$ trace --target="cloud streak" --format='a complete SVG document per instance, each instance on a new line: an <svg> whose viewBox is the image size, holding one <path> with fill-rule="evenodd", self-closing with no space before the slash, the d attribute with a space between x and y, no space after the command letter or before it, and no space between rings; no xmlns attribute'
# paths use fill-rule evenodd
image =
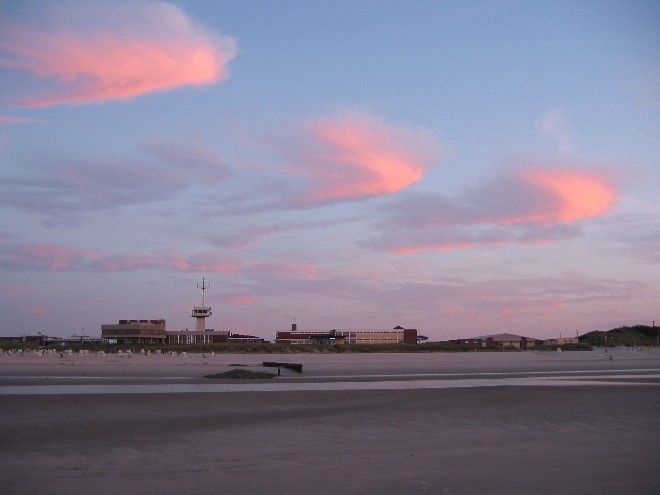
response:
<svg viewBox="0 0 660 495"><path fill-rule="evenodd" d="M157 140L149 140L142 144L143 156L139 158L127 158L113 157L105 159L81 157L50 157L45 160L40 156L32 171L28 171L20 178L3 178L0 188L0 204L55 218L65 214L69 216L82 214L86 212L171 199L176 194L196 184L214 185L229 177L229 169L213 151L198 144Z"/></svg>
<svg viewBox="0 0 660 495"><path fill-rule="evenodd" d="M579 233L578 221L603 215L610 211L618 196L618 192L611 179L603 173L562 166L548 165L523 168L500 175L483 186L469 190L457 198L449 198L433 192L408 193L386 206L386 221L381 223L381 235L371 244L401 254L408 254L426 250L448 250L516 243L527 244L540 244L571 237Z"/></svg>
<svg viewBox="0 0 660 495"><path fill-rule="evenodd" d="M391 290L377 291L373 295L383 307L395 307L412 315L434 312L444 320L457 322L461 320L482 321L488 330L492 330L504 322L523 321L527 318L555 318L577 305L592 304L596 305L610 301L628 301L646 297L652 293L646 284L611 279L576 277L536 277L532 278L514 278L483 280L462 280L442 279L433 283L403 283ZM480 331L476 326L473 336Z"/></svg>
<svg viewBox="0 0 660 495"><path fill-rule="evenodd" d="M235 262L228 260L226 256L214 253L205 253L189 256L178 254L154 255L117 255L95 250L86 250L60 244L50 243L28 243L30 244L6 245L0 246L0 265L9 270L25 270L59 272L98 272L103 273L126 272L155 269L186 272L204 272L226 274L236 273L238 269Z"/></svg>
<svg viewBox="0 0 660 495"><path fill-rule="evenodd" d="M306 190L296 198L295 202L300 205L318 204L360 199L393 193L403 189L420 180L427 169L436 163L440 156L440 146L427 131L408 129L386 123L374 116L348 111L343 116L331 119L319 119L305 125L298 142L307 143L302 146L298 145L290 154L292 162L291 170L294 175L302 176L306 181Z"/></svg>
<svg viewBox="0 0 660 495"><path fill-rule="evenodd" d="M0 243L0 265L9 270L25 270L55 272L91 272L101 273L132 272L142 270L162 270L180 272L211 273L229 275L239 273L256 277L294 278L311 279L315 278L317 270L315 264L283 261L277 261L258 263L241 263L231 256L218 252L209 252L192 255L186 255L176 252L126 255L122 254L114 254L92 249L81 249L67 245L54 243ZM7 288L7 295L21 295L21 288Z"/></svg>
<svg viewBox="0 0 660 495"><path fill-rule="evenodd" d="M51 85L48 94L24 98L20 103L25 106L40 107L66 103L87 103L132 98L155 91L167 91L181 86L210 84L228 78L228 63L236 56L237 46L235 41L206 29L188 17L179 7L163 2L136 2L88 3L73 2L52 6L48 23L39 28L18 25L7 22L2 23L0 42L0 65L7 68L27 72L35 78L48 81Z"/></svg>
<svg viewBox="0 0 660 495"><path fill-rule="evenodd" d="M599 216L609 211L615 201L617 194L613 184L604 174L578 170L549 168L534 168L520 171L517 176L521 182L521 186L529 191L539 199L529 212L523 212L520 216L502 219L503 223L509 224L514 223L531 222L549 225L560 223L570 223L581 219Z"/></svg>
<svg viewBox="0 0 660 495"><path fill-rule="evenodd" d="M26 118L22 117L18 117L7 115L0 115L0 124L22 124L37 123L41 123L46 122L42 119Z"/></svg>
<svg viewBox="0 0 660 495"><path fill-rule="evenodd" d="M111 207L120 205L153 201L182 190L195 183L215 184L228 176L228 169L214 153L206 148L185 143L168 142L152 140L142 146L148 159L143 160L115 158L99 163L84 160L72 161L57 167L57 171L60 181L69 186L75 187L81 195L94 205Z"/></svg>

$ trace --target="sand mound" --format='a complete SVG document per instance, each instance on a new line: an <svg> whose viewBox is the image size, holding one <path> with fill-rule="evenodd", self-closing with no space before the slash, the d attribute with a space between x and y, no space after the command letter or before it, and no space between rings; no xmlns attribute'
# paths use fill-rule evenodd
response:
<svg viewBox="0 0 660 495"><path fill-rule="evenodd" d="M233 369L233 370L221 373L205 375L205 378L217 378L240 379L273 379L276 375L272 373L259 371L259 372L243 369Z"/></svg>

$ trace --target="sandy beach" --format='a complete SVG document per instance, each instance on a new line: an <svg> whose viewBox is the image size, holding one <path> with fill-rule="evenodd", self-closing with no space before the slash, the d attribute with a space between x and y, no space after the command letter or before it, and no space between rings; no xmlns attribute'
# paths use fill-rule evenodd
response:
<svg viewBox="0 0 660 495"><path fill-rule="evenodd" d="M93 377L121 381L125 379L130 383L144 379L156 379L160 382L171 380L178 382L182 380L205 382L204 375L230 370L237 365L253 370L268 370L262 366L264 361L301 363L303 367L302 375L282 368L282 379L314 380L377 377L396 379L425 374L518 373L606 370L625 370L637 368L660 368L660 350L648 352L620 349L598 350L587 352L485 352L449 353L359 353L223 354L170 353L144 355L139 352L128 355L108 354L51 353L39 356L32 352L10 355L0 353L0 386L9 382L9 377L30 378L36 383L40 383L38 379L48 377L51 381L59 379L69 382L76 377L90 381Z"/></svg>
<svg viewBox="0 0 660 495"><path fill-rule="evenodd" d="M660 352L617 350L606 352L597 351L568 353L300 354L276 355L230 354L173 356L136 354L130 357L88 355L0 356L0 461L3 467L0 483L5 493L236 493L308 494L363 493L395 494L410 493L458 494L501 493L652 494L660 487ZM283 368L281 377L256 383L207 379L203 375L237 368L263 370L263 360L303 363L302 375Z"/></svg>

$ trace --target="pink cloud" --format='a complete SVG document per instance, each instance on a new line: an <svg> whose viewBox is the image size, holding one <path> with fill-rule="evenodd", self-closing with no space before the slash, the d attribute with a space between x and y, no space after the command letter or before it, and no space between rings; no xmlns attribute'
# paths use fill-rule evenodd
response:
<svg viewBox="0 0 660 495"><path fill-rule="evenodd" d="M35 307L30 310L32 315L36 316L41 317L46 315L48 311L47 308L41 307Z"/></svg>
<svg viewBox="0 0 660 495"><path fill-rule="evenodd" d="M294 172L308 178L309 184L308 190L298 199L303 204L362 198L396 192L420 180L427 169L439 159L439 146L426 131L414 131L387 124L371 116L355 113L349 113L341 118L315 121L307 126L306 131L310 147L294 164Z"/></svg>
<svg viewBox="0 0 660 495"><path fill-rule="evenodd" d="M42 119L26 118L10 116L6 115L0 115L0 124L18 124L33 123L37 123L46 122Z"/></svg>
<svg viewBox="0 0 660 495"><path fill-rule="evenodd" d="M505 317L514 317L518 315L540 314L546 317L551 317L554 315L553 311L561 308L564 306L562 302L556 300L552 301L536 301L523 299L521 300L515 301L516 305L506 305L499 308L498 312Z"/></svg>
<svg viewBox="0 0 660 495"><path fill-rule="evenodd" d="M636 301L653 296L652 290L645 284L611 279L591 279L582 275L571 277L524 277L487 279L479 275L475 277L466 272L464 277L433 278L432 280L388 286L375 286L364 292L365 298L360 301L366 308L371 303L376 303L383 313L394 307L398 315L409 315L413 319L426 318L429 326L437 326L439 321L444 321L446 325L465 325L463 331L476 335L506 331L510 324L518 324L526 321L543 326L543 320L554 319L570 314L571 309L592 301L597 308L612 301L618 305L623 301Z"/></svg>
<svg viewBox="0 0 660 495"><path fill-rule="evenodd" d="M177 254L158 257L156 256L125 256L109 255L105 256L97 263L99 271L106 272L135 271L145 269L167 269L184 272L206 272L228 274L237 272L237 268L236 264L227 261L213 254L199 255L187 257Z"/></svg>
<svg viewBox="0 0 660 495"><path fill-rule="evenodd" d="M160 263L158 259L146 257L105 256L98 262L99 271L111 273L125 271L133 271L156 266Z"/></svg>
<svg viewBox="0 0 660 495"><path fill-rule="evenodd" d="M381 236L371 244L398 254L409 254L430 250L446 251L513 244L540 245L575 236L579 233L579 221L604 215L610 212L619 194L613 180L606 173L582 169L577 163L574 167L549 165L522 168L495 178L483 186L469 190L457 198L448 198L435 193L409 193L398 198L387 206L387 219L381 225Z"/></svg>
<svg viewBox="0 0 660 495"><path fill-rule="evenodd" d="M257 299L255 295L251 294L235 294L237 295L230 296L224 299L223 303L230 305L246 305L253 304Z"/></svg>
<svg viewBox="0 0 660 495"><path fill-rule="evenodd" d="M316 266L312 264L302 263L265 263L261 264L255 264L246 268L251 272L277 275L292 276L297 276L301 275L306 276L312 276L316 274Z"/></svg>
<svg viewBox="0 0 660 495"><path fill-rule="evenodd" d="M154 91L164 91L187 85L211 84L228 77L227 63L234 58L237 48L234 40L206 30L185 15L180 8L164 2L74 3L52 6L49 22L40 29L7 23L3 24L4 35L0 39L0 48L5 54L0 60L2 66L28 72L37 78L52 81L55 87L50 94L26 99L21 103L28 106L45 106L64 103L84 103L131 98Z"/></svg>
<svg viewBox="0 0 660 495"><path fill-rule="evenodd" d="M461 249L470 249L476 246L474 243L467 243L442 243L430 246L422 246L424 245L416 246L407 246L395 247L390 250L396 254L413 254L417 252L428 250L449 251Z"/></svg>
<svg viewBox="0 0 660 495"><path fill-rule="evenodd" d="M102 258L104 254L97 252L80 250L67 246L48 243L38 243L20 247L15 254L15 258L21 261L32 261L36 267L46 268L50 271L60 271L78 268L81 262L86 263L93 260L98 260Z"/></svg>
<svg viewBox="0 0 660 495"><path fill-rule="evenodd" d="M47 243L37 243L17 246L3 246L0 250L0 265L4 265L10 268L16 268L51 271L90 272L112 273L116 272L155 269L189 272L206 272L228 274L235 273L239 270L235 263L218 254L212 253L206 253L190 256L185 256L178 254L170 254L159 256L131 255L115 255L93 250L83 250L64 245Z"/></svg>
<svg viewBox="0 0 660 495"><path fill-rule="evenodd" d="M445 317L456 317L459 313L459 311L457 307L453 306L446 306L444 307L432 308L433 313L444 316Z"/></svg>
<svg viewBox="0 0 660 495"><path fill-rule="evenodd" d="M11 286L13 287L8 287L4 289L5 294L9 296L16 297L25 297L29 296L32 297L37 295L41 292L38 290L33 288L29 288L17 287Z"/></svg>
<svg viewBox="0 0 660 495"><path fill-rule="evenodd" d="M185 267L184 265L176 268L183 271L204 272L208 272L226 274L238 273L238 267L234 262L228 261L226 256L213 253L209 253L188 257Z"/></svg>
<svg viewBox="0 0 660 495"><path fill-rule="evenodd" d="M335 220L324 220L316 219L312 221L305 221L274 223L270 223L263 225L256 223L244 226L234 231L230 230L223 231L221 235L211 235L208 240L215 246L223 248L229 247L236 249L243 249L263 243L265 238L276 235L293 233L310 229L331 228L342 222Z"/></svg>
<svg viewBox="0 0 660 495"><path fill-rule="evenodd" d="M551 200L538 205L537 211L525 213L516 218L507 218L501 219L502 223L536 222L541 223L569 223L585 218L592 218L608 212L616 200L617 192L615 188L603 174L576 170L561 170L536 168L520 171L520 178L532 188L538 190Z"/></svg>

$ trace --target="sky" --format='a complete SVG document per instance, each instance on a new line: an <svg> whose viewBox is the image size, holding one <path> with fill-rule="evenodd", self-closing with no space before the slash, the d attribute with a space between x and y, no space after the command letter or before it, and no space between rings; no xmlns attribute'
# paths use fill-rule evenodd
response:
<svg viewBox="0 0 660 495"><path fill-rule="evenodd" d="M655 1L318 1L314 0L234 1L29 1L0 3L0 335L99 336L101 324L127 319L166 319L168 330L194 329L191 307L202 304L197 284L207 281L206 302L214 310L206 326L271 339L295 322L300 330L415 328L432 341L508 332L542 339L660 321L660 4Z"/></svg>

